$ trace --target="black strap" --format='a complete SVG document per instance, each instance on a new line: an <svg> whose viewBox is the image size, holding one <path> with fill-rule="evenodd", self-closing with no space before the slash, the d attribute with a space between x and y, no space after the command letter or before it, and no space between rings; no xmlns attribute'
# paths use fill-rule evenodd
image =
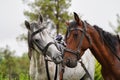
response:
<svg viewBox="0 0 120 80"><path fill-rule="evenodd" d="M87 69L82 61L83 60L78 61L82 64L81 65L90 79L91 80L93 80Z"/></svg>
<svg viewBox="0 0 120 80"><path fill-rule="evenodd" d="M76 30L76 29L81 31L82 33L81 38L80 36L80 41L78 46L77 51L66 48L64 50L71 53L72 54L76 55L79 60L81 57L81 55L79 55L81 46L82 46L83 38L86 37L87 37L88 40L90 45L92 44L91 38L89 36L86 32L87 32L87 28L86 24L87 26L86 22L83 22L83 29L81 28L77 28L73 29L75 28L71 29L70 28L70 32L72 30ZM79 61L81 64L81 65L85 71L88 76L90 77L90 80L92 80L92 78L89 73L82 61L83 60ZM68 32L68 34L69 34L69 33Z"/></svg>
<svg viewBox="0 0 120 80"><path fill-rule="evenodd" d="M33 41L38 48L43 52L44 56L45 63L47 76L48 80L50 80L50 75L49 70L48 66L49 68L48 63L48 61L50 61L45 59L47 50L51 44L53 44L57 47L56 43L52 42L50 42L46 45L44 49L41 48L37 42L32 39L33 37L34 36L38 33L45 29L47 27L43 27L39 29L38 30L32 33L31 38L31 43ZM55 73L54 80L57 80L58 66L56 63L56 68ZM36 51L37 52L39 53L39 51L38 51L34 48Z"/></svg>
<svg viewBox="0 0 120 80"><path fill-rule="evenodd" d="M51 80L49 70L48 66L49 68L48 63L49 60L45 59L46 55L46 52L50 45L55 44L53 45L57 45L53 42L50 42L46 45L44 49L42 49L39 45L39 43L38 45L36 41L34 41L34 42L39 49L43 52L44 56L45 64L47 76L48 80ZM54 80L57 80L58 67L58 65L56 63L56 68L55 73ZM35 49L38 53L40 52Z"/></svg>
<svg viewBox="0 0 120 80"><path fill-rule="evenodd" d="M44 58L46 69L47 76L48 80L52 80L50 78L49 68L48 67L48 62L45 58L45 55Z"/></svg>
<svg viewBox="0 0 120 80"><path fill-rule="evenodd" d="M43 50L35 40L32 40L35 45L36 45L38 49L41 49L39 50L43 52ZM35 48L32 49L37 50ZM38 53L40 52L38 51L37 51Z"/></svg>
<svg viewBox="0 0 120 80"><path fill-rule="evenodd" d="M33 36L42 31L47 27L43 27L39 29L31 34L31 38L33 38Z"/></svg>
<svg viewBox="0 0 120 80"><path fill-rule="evenodd" d="M44 53L42 54L46 54L46 52L50 45L54 44L55 46L57 45L53 42L49 42L44 48L42 52Z"/></svg>
<svg viewBox="0 0 120 80"><path fill-rule="evenodd" d="M57 80L57 76L58 70L58 65L56 63L56 68L55 73L54 80Z"/></svg>

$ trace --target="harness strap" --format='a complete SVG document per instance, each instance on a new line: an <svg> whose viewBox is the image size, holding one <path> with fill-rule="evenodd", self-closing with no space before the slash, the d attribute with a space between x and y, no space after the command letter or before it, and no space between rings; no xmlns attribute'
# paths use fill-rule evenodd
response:
<svg viewBox="0 0 120 80"><path fill-rule="evenodd" d="M51 80L50 77L49 69L48 66L49 68L48 61L52 61L47 59L46 58L46 54L45 54L48 48L51 44L54 44L51 42L47 44L45 48L45 49L42 50L37 43L36 46L37 44L37 48L38 46L40 50L41 49L42 52L43 50L45 64L47 76L48 80ZM54 80L57 80L57 75L58 69L58 65L56 63L56 68L55 73ZM38 53L40 52L36 49L34 50ZM36 43L36 42L35 41L35 43Z"/></svg>
<svg viewBox="0 0 120 80"><path fill-rule="evenodd" d="M45 54L44 57L44 58L46 69L47 76L48 80L52 80L50 78L49 68L48 67L48 62L45 58Z"/></svg>
<svg viewBox="0 0 120 80"><path fill-rule="evenodd" d="M86 33L87 29L87 28L86 24L87 26L86 22L83 22L83 29L81 28L77 28L73 29L75 28L70 29L70 31L76 30L80 30L82 33L79 41L80 41L78 45L77 51L66 48L65 47L65 51L69 52L76 55L78 59L82 56L79 55L80 51L80 47L81 48L84 37L86 37L88 39L90 46L92 43L90 36ZM69 33L68 32L68 34L69 34Z"/></svg>
<svg viewBox="0 0 120 80"><path fill-rule="evenodd" d="M86 33L87 29L86 24L86 20L84 23L83 21L84 28L79 30L82 31L82 35L81 36L79 45L77 50L78 52L79 53L80 53L80 49L82 45L83 39L85 37L85 35L88 40L90 45L92 44L92 42L90 36Z"/></svg>
<svg viewBox="0 0 120 80"><path fill-rule="evenodd" d="M73 28L68 31L79 30L82 32L80 39L80 41L78 45L77 51L66 48L64 50L71 53L72 54L76 55L79 60L81 57L81 55L79 55L81 46L82 46L82 43L85 36L88 40L90 45L92 44L92 42L90 36L85 32L87 32L87 28L86 24L87 26L86 22L83 22L83 29L81 28L74 28L76 29ZM89 76L90 80L92 80L92 78L89 73L84 64L82 61L83 60L79 61L81 64L81 65L85 71L88 76ZM69 34L69 33L68 32L68 34Z"/></svg>
<svg viewBox="0 0 120 80"><path fill-rule="evenodd" d="M32 39L35 35L45 29L47 27L43 27L39 29L31 34L31 38L30 42L32 42L33 41L38 48L43 52L44 56L45 63L47 76L48 80L50 80L50 75L48 65L48 61L51 61L46 59L45 60L47 50L49 47L49 46L53 44L58 48L57 44L53 42L49 42L45 47L43 50L36 41ZM57 80L58 66L56 63L56 68L55 73L54 80ZM39 51L33 47L34 50L38 53L39 53Z"/></svg>
<svg viewBox="0 0 120 80"><path fill-rule="evenodd" d="M31 34L31 38L38 33L44 30L46 27L43 27L39 29Z"/></svg>
<svg viewBox="0 0 120 80"><path fill-rule="evenodd" d="M44 49L42 49L34 40L34 42L39 49L43 52L44 56L45 63L47 76L48 80L52 80L50 79L50 75L48 65L48 61L52 61L45 58L46 56L47 49L48 49L50 45L54 44L55 46L57 45L53 42L50 42L46 45ZM56 66L55 74L54 79L55 80L57 80L58 67L57 63ZM35 50L39 53L36 49Z"/></svg>
<svg viewBox="0 0 120 80"><path fill-rule="evenodd" d="M80 38L80 42L78 46L77 53L78 55L80 53L80 49L82 45L82 43L86 33L85 28L84 31ZM81 57L80 55L77 56L79 60Z"/></svg>
<svg viewBox="0 0 120 80"><path fill-rule="evenodd" d="M31 40L34 42L32 43L36 43L35 44L38 48L39 49L43 52L43 50L35 40ZM40 52L38 51L37 51L38 53ZM35 47L34 49L36 50Z"/></svg>
<svg viewBox="0 0 120 80"><path fill-rule="evenodd" d="M49 42L44 48L43 50L43 54L45 54L50 45L54 44L55 46L57 45L53 42Z"/></svg>
<svg viewBox="0 0 120 80"><path fill-rule="evenodd" d="M57 75L58 69L58 65L56 63L56 68L55 73L54 80L57 80Z"/></svg>
<svg viewBox="0 0 120 80"><path fill-rule="evenodd" d="M81 59L80 61L78 62L82 64L81 65L90 79L91 80L93 80L91 76L85 66L83 62L82 61Z"/></svg>

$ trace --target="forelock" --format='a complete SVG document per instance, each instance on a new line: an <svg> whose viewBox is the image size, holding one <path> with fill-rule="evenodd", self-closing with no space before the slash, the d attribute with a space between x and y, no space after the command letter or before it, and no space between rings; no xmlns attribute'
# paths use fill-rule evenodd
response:
<svg viewBox="0 0 120 80"><path fill-rule="evenodd" d="M30 26L33 32L33 29L38 29L39 27L38 23L34 22L30 24Z"/></svg>
<svg viewBox="0 0 120 80"><path fill-rule="evenodd" d="M72 23L71 21L69 27L72 28L76 26L77 28L77 22L76 21L72 21Z"/></svg>

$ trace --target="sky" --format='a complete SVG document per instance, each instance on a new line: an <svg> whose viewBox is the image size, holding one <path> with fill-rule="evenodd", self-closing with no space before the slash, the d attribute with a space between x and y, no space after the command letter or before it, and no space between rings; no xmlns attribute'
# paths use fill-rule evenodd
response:
<svg viewBox="0 0 120 80"><path fill-rule="evenodd" d="M26 19L27 18L23 15L23 11L26 9L27 9L25 4L23 4L22 0L1 0L0 5L0 48L5 48L7 44L9 46L11 51L15 50L16 51L15 55L20 56L23 54L21 53L27 52L27 44L24 43L26 42L20 42L16 41L16 36L17 38L20 34L28 32L27 31L27 30L22 28L21 25ZM72 0L71 4L72 4L70 8L68 10L71 12L75 12L82 16L81 18L82 20L86 20L89 24L93 25L97 25L107 31L113 33L113 31L109 24L110 21L113 25L117 26L116 18L117 20L116 14L119 14L120 16L120 0Z"/></svg>

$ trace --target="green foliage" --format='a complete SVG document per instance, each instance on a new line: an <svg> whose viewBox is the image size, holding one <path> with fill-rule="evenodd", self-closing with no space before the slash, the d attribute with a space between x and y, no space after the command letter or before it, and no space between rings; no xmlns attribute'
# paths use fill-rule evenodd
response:
<svg viewBox="0 0 120 80"><path fill-rule="evenodd" d="M26 34L23 33L21 34L16 38L18 42L19 41L27 41L27 39Z"/></svg>
<svg viewBox="0 0 120 80"><path fill-rule="evenodd" d="M14 80L12 79L18 80L18 78L21 80L28 80L26 78L28 78L28 73L29 69L28 71L29 65L29 60L27 55L25 53L22 57L18 57L14 56L14 52L16 51L10 51L9 47L7 45L6 48L0 48L0 55L1 59L0 64L0 80ZM23 74L25 76L20 76ZM21 79L21 78L25 78L25 79Z"/></svg>
<svg viewBox="0 0 120 80"><path fill-rule="evenodd" d="M119 33L120 31L120 16L118 14L117 17L117 21L118 25L116 31L115 29L116 33Z"/></svg>
<svg viewBox="0 0 120 80"><path fill-rule="evenodd" d="M96 60L95 69L95 75L94 80L103 80L101 72L101 67L100 63Z"/></svg>
<svg viewBox="0 0 120 80"><path fill-rule="evenodd" d="M117 21L117 26L114 26L111 22L110 25L113 29L114 31L114 32L118 34L119 32L120 34L120 18L119 14L115 15L117 16L116 23Z"/></svg>

